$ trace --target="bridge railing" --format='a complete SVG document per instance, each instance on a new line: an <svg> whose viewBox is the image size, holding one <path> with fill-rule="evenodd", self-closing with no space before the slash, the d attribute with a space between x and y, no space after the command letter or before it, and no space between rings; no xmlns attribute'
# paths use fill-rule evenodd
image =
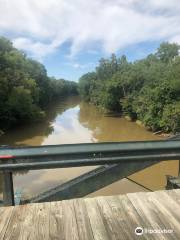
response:
<svg viewBox="0 0 180 240"><path fill-rule="evenodd" d="M0 148L0 169L3 173L4 183L4 193L3 193L5 205L14 205L13 171L27 170L44 169L75 167L84 166L108 165L119 164L125 164L126 168L133 164L139 164L150 163L154 164L164 160L180 160L180 140L162 140L160 141L149 141L127 142L96 143L75 144L43 146L33 147L10 147ZM131 173L132 175L132 168Z"/></svg>

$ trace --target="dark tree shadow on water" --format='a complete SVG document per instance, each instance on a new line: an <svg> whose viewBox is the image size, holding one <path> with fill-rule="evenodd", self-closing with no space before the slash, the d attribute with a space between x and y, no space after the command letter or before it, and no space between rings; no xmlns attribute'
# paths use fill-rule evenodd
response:
<svg viewBox="0 0 180 240"><path fill-rule="evenodd" d="M0 138L0 146L29 146L28 142L32 139L33 144L31 145L41 145L44 139L48 136L53 133L54 129L52 123L55 121L56 117L69 109L76 107L79 103L79 99L76 95L72 97L64 98L60 99L57 101L53 102L46 107L46 117L42 122L32 123L27 125L19 126L6 132L6 134L2 135ZM3 190L3 180L1 172L0 175L0 201ZM13 176L20 175L24 175L28 173L28 171L19 171L17 172L13 172Z"/></svg>
<svg viewBox="0 0 180 240"><path fill-rule="evenodd" d="M47 106L46 111L46 115L45 119L41 122L32 123L20 126L17 127L6 132L6 134L2 135L0 138L0 146L4 145L9 146L25 146L29 145L28 141L32 139L38 139L31 142L33 142L32 146L33 145L41 145L44 139L48 136L53 133L54 129L52 124L55 120L57 116L68 110L68 109L76 107L79 103L79 98L76 96L73 97L63 98L57 101L53 102Z"/></svg>

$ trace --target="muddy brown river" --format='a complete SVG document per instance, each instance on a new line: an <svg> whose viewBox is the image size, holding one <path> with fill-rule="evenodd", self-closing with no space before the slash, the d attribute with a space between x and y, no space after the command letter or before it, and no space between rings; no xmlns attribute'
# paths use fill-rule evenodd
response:
<svg viewBox="0 0 180 240"><path fill-rule="evenodd" d="M8 132L0 137L0 145L7 145L11 146L18 145L42 145L63 144L78 143L101 142L126 141L153 140L157 140L161 138L155 135L151 132L147 131L144 127L140 126L133 122L128 121L120 116L106 115L101 112L94 106L84 102L81 102L78 97L71 97L59 100L49 106L47 116L44 122L18 127ZM122 193L151 190L156 190L165 188L166 182L166 175L178 176L179 165L178 161L168 161L166 162L162 162L139 172L130 176L129 179L123 179L89 195L89 196L106 195L118 194ZM24 198L31 197L49 189L90 170L93 167L80 167L78 168L43 170L27 171L14 174L14 182L15 192L19 190ZM0 174L0 199L2 199L2 177Z"/></svg>

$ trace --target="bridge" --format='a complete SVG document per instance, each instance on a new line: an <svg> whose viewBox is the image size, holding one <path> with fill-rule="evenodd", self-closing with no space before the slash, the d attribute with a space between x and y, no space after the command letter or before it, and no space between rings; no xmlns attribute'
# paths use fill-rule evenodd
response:
<svg viewBox="0 0 180 240"><path fill-rule="evenodd" d="M176 240L180 239L180 189L176 190L172 190L152 192L132 193L124 195L114 196L78 199L21 205L13 207L4 207L0 208L0 239L7 240L13 239L17 240L21 239L26 240L37 240L35 239L50 240L54 239L63 240L135 240L137 239Z"/></svg>
<svg viewBox="0 0 180 240"><path fill-rule="evenodd" d="M21 203L43 202L61 200L82 197L103 187L143 169L165 160L176 160L180 159L180 140L163 140L161 141L129 142L77 144L58 145L50 146L2 148L0 150L0 169L3 173L4 183L4 205L15 205L13 183L13 171L59 168L64 168L84 166L97 166L99 167L65 183L30 199L24 199Z"/></svg>
<svg viewBox="0 0 180 240"><path fill-rule="evenodd" d="M144 229L156 229L173 231L172 235L160 232L159 235L143 235L143 239L180 239L180 233L180 190L166 190L157 192L145 193L138 193L108 197L99 197L92 199L80 199L90 193L143 169L163 161L180 160L180 140L176 139L170 139L159 141L120 142L106 143L76 144L30 147L4 147L0 148L0 170L3 174L3 202L5 206L10 206L0 208L0 239L111 239L136 239L135 231L135 227L141 226ZM13 182L13 171L44 169L78 167L80 166L97 166L97 168L91 171L73 179L63 184L31 198L27 199L19 199L20 206L14 206L15 202ZM179 186L176 181L175 188ZM133 228L128 228L130 223ZM31 236L41 236L36 238Z"/></svg>

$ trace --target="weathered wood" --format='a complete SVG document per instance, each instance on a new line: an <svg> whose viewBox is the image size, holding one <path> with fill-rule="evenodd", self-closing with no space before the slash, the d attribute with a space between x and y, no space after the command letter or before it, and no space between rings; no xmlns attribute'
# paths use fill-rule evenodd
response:
<svg viewBox="0 0 180 240"><path fill-rule="evenodd" d="M158 194L158 197L157 195L153 195L153 197L147 193L146 198L147 199L146 203L149 203L152 207L153 211L156 212L157 215L160 221L159 222L159 227L161 230L162 226L167 229L173 229L174 235L173 237L175 240L179 238L180 223L178 213L177 216L174 212L175 209L173 209L169 207L168 208L166 204L168 200L166 197L166 203L160 199L162 196ZM171 203L169 200L168 205L172 204ZM166 218L170 220L167 222ZM144 196L141 197L144 199ZM168 240L168 235L167 238ZM158 212L157 210L158 208Z"/></svg>
<svg viewBox="0 0 180 240"><path fill-rule="evenodd" d="M152 227L154 229L159 229L160 227L161 220L158 214L159 211L158 208L155 208L154 210L154 206L150 204L149 203L144 194L144 200L146 201L143 201L143 197L138 193L135 195L131 194L127 194L128 197L131 202L131 203L139 214L144 220L147 224L148 225ZM154 221L155 220L157 221Z"/></svg>
<svg viewBox="0 0 180 240"><path fill-rule="evenodd" d="M180 202L179 189L175 189L172 191L166 191L166 195L167 193L178 205L179 203L179 208L180 206Z"/></svg>
<svg viewBox="0 0 180 240"><path fill-rule="evenodd" d="M126 240L127 238L128 233L127 229L122 229L126 226L119 225L118 222L114 216L114 214L110 206L109 205L110 198L109 197L106 201L104 197L99 197L97 198L96 199L97 203L101 213L101 216L105 225L109 235L111 238L112 239L116 240L117 239L122 239ZM127 233L124 234L124 231L126 231Z"/></svg>
<svg viewBox="0 0 180 240"><path fill-rule="evenodd" d="M172 198L171 195L170 195L167 193L171 191L157 191L159 192L154 192L153 198L161 204L165 206L167 211L169 211L169 213L173 213L171 214L175 217L176 221L178 221L180 224L180 215L177 211L177 210L180 206L178 201ZM174 191L173 194L174 195L176 195ZM148 193L148 197L150 196ZM180 201L180 196L179 199Z"/></svg>
<svg viewBox="0 0 180 240"><path fill-rule="evenodd" d="M84 200L86 205L87 210L90 221L90 223L94 237L94 239L103 240L109 240L110 238L110 237L107 230L106 231L106 226L104 224L103 220L101 216L101 214L97 205L96 199L92 199L94 198L90 199L86 199Z"/></svg>
<svg viewBox="0 0 180 240"><path fill-rule="evenodd" d="M51 202L50 205L50 215L49 227L50 233L49 237L50 239L59 240L63 240L64 238L64 227L63 223L64 219L63 217L62 202Z"/></svg>
<svg viewBox="0 0 180 240"><path fill-rule="evenodd" d="M10 172L4 171L3 174L3 201L5 206L11 206L15 205L14 195L13 180L13 176L12 172Z"/></svg>
<svg viewBox="0 0 180 240"><path fill-rule="evenodd" d="M117 197L119 196L111 196L113 197L109 197L105 198L112 212L113 216L113 217L116 221L120 232L120 239L132 239L132 234L131 232L135 230L130 226L132 225L129 225L128 220L126 218L128 214L129 213L125 213L123 208L122 207L121 200ZM133 236L134 238L134 233Z"/></svg>
<svg viewBox="0 0 180 240"><path fill-rule="evenodd" d="M124 227L130 236L129 238L134 240L135 230L137 227L141 227L143 228L148 227L148 226L145 220L139 215L137 211L131 203L127 196L125 195L121 195L123 196L118 196L118 200L119 206L121 210L121 214L123 214L125 221L125 227ZM150 236L149 238L145 235L143 235L142 238L145 239L155 239L155 238ZM137 237L136 235L136 237L135 240Z"/></svg>
<svg viewBox="0 0 180 240"><path fill-rule="evenodd" d="M168 212L164 206L163 208L163 204L159 204L156 200L154 194L148 195L148 193L144 194L145 193L138 193L136 194L127 194L128 197L133 205L136 209L138 213L142 216L147 224L147 229L152 229L152 230L156 229L160 231L160 230L165 229L171 229L174 231L173 235L160 233L156 234L156 239L177 239L177 234L180 236L180 232L176 234L175 230L177 229L177 222L173 222L174 220L175 219L171 219L170 214L169 216ZM140 226L144 228L144 227L145 226L141 225ZM165 211L164 213L162 212ZM180 228L180 223L179 226Z"/></svg>
<svg viewBox="0 0 180 240"><path fill-rule="evenodd" d="M0 207L0 239L4 239L4 236L6 232L8 225L14 209L13 207Z"/></svg>
<svg viewBox="0 0 180 240"><path fill-rule="evenodd" d="M17 239L23 239L21 238L20 238L20 234L23 228L24 223L26 215L25 213L27 209L27 206L23 205L24 206L15 206L13 210L13 212L10 219L9 223L4 236L4 239L8 240ZM2 215L1 217L3 217Z"/></svg>
<svg viewBox="0 0 180 240"><path fill-rule="evenodd" d="M17 208L19 208L19 212L20 210L22 215L23 213L25 217L21 229L20 227L19 238L17 239L26 239L31 240L38 239L37 236L38 218L37 209L37 205L35 204L29 204L28 207L26 205L26 211L22 212L21 210L21 206L20 209L17 205ZM36 228L34 224L34 223L36 223Z"/></svg>
<svg viewBox="0 0 180 240"><path fill-rule="evenodd" d="M34 239L38 239L49 240L49 226L50 210L50 203L46 203L45 205L41 203L40 202L37 206L36 204L36 213L37 217L36 234Z"/></svg>
<svg viewBox="0 0 180 240"><path fill-rule="evenodd" d="M137 240L141 239L154 240L159 239L175 240L180 239L180 206L177 200L180 199L180 190L170 190L168 191L147 192L141 193L135 193L124 195L108 197L102 197L82 199L77 199L59 202L29 204L21 206L0 208L0 239L7 240L17 239L30 240L38 239L79 240ZM146 229L155 230L172 229L172 233L149 233L145 231ZM135 234L135 227L142 227L144 232L140 237Z"/></svg>
<svg viewBox="0 0 180 240"><path fill-rule="evenodd" d="M94 238L91 226L90 227L90 222L84 200L82 199L74 199L73 201L75 213L77 224L79 235L79 240L85 240L83 239L93 240Z"/></svg>
<svg viewBox="0 0 180 240"><path fill-rule="evenodd" d="M75 212L73 204L73 201L69 200L71 201L62 201L63 213L64 218L63 220L64 238L68 240L78 240L79 238L78 226L77 223L76 219Z"/></svg>

